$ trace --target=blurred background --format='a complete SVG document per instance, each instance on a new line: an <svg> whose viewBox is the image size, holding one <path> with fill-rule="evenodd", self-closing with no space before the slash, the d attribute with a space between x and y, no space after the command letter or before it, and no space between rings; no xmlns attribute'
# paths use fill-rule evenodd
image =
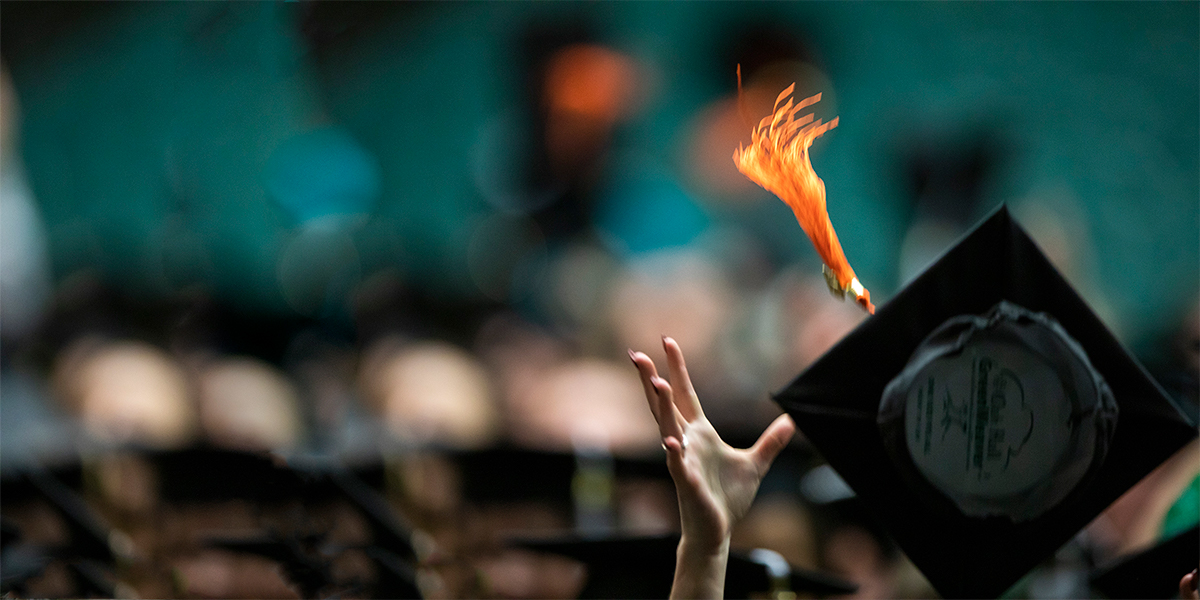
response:
<svg viewBox="0 0 1200 600"><path fill-rule="evenodd" d="M1196 3L318 3L4 3L0 17L0 167L0 456L4 477L5 551L6 592L47 596L276 597L418 593L427 597L570 597L589 592L588 564L506 544L512 532L658 535L679 529L655 427L625 349L643 350L662 365L660 334L679 340L710 419L731 444L748 444L779 411L768 398L865 317L827 293L819 260L786 206L738 173L730 156L751 131L738 113L735 68L741 65L750 117L766 116L778 91L795 81L797 97L823 93L815 113L840 125L813 144L813 164L828 189L828 211L851 263L879 306L993 208L1004 202L1077 290L1194 421L1200 348L1200 16ZM926 597L934 593L800 436L768 479L734 546L774 550L796 567L825 570L857 583L861 597ZM1143 546L1197 518L1169 511L1200 469L1193 447L1012 592L1017 597L1082 597L1087 567ZM302 474L276 490L307 489L311 502L260 489L283 471ZM99 550L64 552L94 537Z"/></svg>

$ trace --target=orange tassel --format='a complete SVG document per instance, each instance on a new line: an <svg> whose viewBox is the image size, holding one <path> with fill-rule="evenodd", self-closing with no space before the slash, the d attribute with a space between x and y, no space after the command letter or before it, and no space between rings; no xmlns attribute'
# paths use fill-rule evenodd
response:
<svg viewBox="0 0 1200 600"><path fill-rule="evenodd" d="M733 157L739 171L757 184L773 193L791 207L797 220L826 265L823 270L831 290L841 298L850 293L862 308L873 315L874 309L869 292L861 285L846 258L827 214L824 183L815 173L810 163L809 149L814 140L837 125L838 117L824 124L809 114L796 118L799 111L818 102L822 95L818 93L795 104L791 98L795 86L794 82L777 97L772 115L765 117L753 128L750 146L743 148L740 144ZM739 102L742 102L740 64L738 70Z"/></svg>

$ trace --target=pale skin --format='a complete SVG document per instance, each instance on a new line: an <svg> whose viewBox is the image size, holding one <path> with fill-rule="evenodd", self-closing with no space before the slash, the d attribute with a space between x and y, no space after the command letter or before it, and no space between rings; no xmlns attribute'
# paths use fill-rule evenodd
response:
<svg viewBox="0 0 1200 600"><path fill-rule="evenodd" d="M682 351L674 340L664 336L663 345L667 358L669 381L659 376L654 363L645 353L630 351L630 357L638 370L651 411L656 419L667 455L667 465L676 487L681 517L681 537L671 598L722 598L732 528L749 510L762 479L775 458L793 436L796 426L786 414L774 420L750 449L734 449L723 441L705 416L688 375Z"/></svg>

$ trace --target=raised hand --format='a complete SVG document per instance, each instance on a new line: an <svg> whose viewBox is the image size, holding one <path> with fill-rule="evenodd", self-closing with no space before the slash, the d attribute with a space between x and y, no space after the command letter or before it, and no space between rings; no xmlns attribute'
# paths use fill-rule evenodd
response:
<svg viewBox="0 0 1200 600"><path fill-rule="evenodd" d="M630 351L630 357L639 371L649 405L659 427L667 457L667 464L676 487L681 517L682 535L678 552L673 598L722 597L731 528L748 512L762 479L774 459L792 437L796 427L789 417L782 415L771 424L752 447L744 450L732 448L722 440L705 416L689 378L681 349L672 338L663 337L663 345L667 358L670 382L659 376L652 360L643 353Z"/></svg>

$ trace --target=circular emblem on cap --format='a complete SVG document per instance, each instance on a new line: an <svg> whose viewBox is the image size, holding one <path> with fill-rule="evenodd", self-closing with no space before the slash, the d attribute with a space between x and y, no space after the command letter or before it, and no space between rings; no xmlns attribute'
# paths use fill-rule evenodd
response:
<svg viewBox="0 0 1200 600"><path fill-rule="evenodd" d="M904 477L918 489L925 489L917 477L950 499L965 515L977 517L1005 516L1016 522L1035 518L1059 503L1090 476L1103 459L1115 428L1117 409L1110 390L1077 342L1048 314L1031 312L1010 302L1002 302L982 316L964 315L946 320L917 347L904 370L891 381L882 394L878 420L887 449Z"/></svg>

